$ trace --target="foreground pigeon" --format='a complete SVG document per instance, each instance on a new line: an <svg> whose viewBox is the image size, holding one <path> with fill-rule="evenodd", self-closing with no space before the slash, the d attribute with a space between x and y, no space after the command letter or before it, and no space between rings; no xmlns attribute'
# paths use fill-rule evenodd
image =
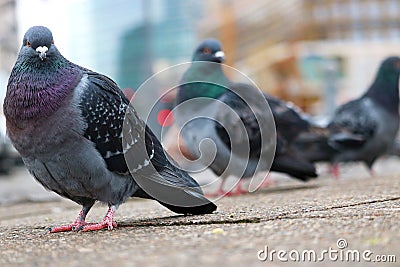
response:
<svg viewBox="0 0 400 267"><path fill-rule="evenodd" d="M216 147L215 159L207 165L223 180L216 194L227 194L223 191L224 179L231 174L240 178L250 178L258 170L268 170L270 166L272 171L282 172L304 181L317 176L315 168L313 164L304 160L299 152L294 150L290 145L300 132L308 129L308 124L292 109L282 101L261 93L252 85L248 84L231 82L225 74L220 63L224 61L224 54L219 41L214 39L207 39L198 46L194 53L193 61L190 67L184 74L177 95L177 107L182 107L175 111L178 122L180 117L200 116L210 114L214 119L198 118L187 123L184 119L181 124L181 135L186 148L195 158L206 158L207 150L202 151L198 149L203 140L211 139ZM273 117L275 121L277 134L276 155L273 154L275 147L261 146L262 132L269 134L275 131L275 124L266 122L262 126L256 117L268 120L268 103L272 110ZM228 168L230 156L235 154L238 159L233 165L246 165L241 168ZM263 153L273 158L272 166L268 164L266 159L259 157ZM241 179L236 188L231 194L242 193ZM242 148L245 144L249 144L250 151L246 154ZM204 98L219 100L207 104ZM245 132L240 132L240 125L244 125ZM235 112L231 112L225 106L229 107ZM260 160L261 165L257 168L257 164ZM226 105L213 104L220 102ZM235 113L236 117L231 114Z"/></svg>
<svg viewBox="0 0 400 267"><path fill-rule="evenodd" d="M23 44L9 79L4 106L8 134L15 148L19 151L28 170L44 187L83 206L82 210L72 224L50 228L52 232L75 230L89 231L115 227L114 214L118 207L130 197L153 198L174 212L184 214L203 214L213 212L217 207L204 197L199 185L185 172L176 167L168 160L160 143L143 121L139 118L127 99L115 83L107 77L74 64L64 58L56 48L51 31L44 26L34 26L27 31L23 39ZM99 223L86 223L85 219L87 214L96 201L106 203L109 208L104 220Z"/></svg>
<svg viewBox="0 0 400 267"><path fill-rule="evenodd" d="M351 101L337 108L330 123L327 126L327 133L323 139L322 135L315 139L311 138L300 139L295 142L304 149L309 149L311 146L316 153L308 154L310 160L314 162L321 161L327 161L333 163L333 173L337 178L338 174L338 162L347 162L360 161L365 163L369 170L372 170L372 166L376 159L388 152L394 143L399 127L399 89L400 57L388 57L381 64L374 81L366 92L359 98Z"/></svg>

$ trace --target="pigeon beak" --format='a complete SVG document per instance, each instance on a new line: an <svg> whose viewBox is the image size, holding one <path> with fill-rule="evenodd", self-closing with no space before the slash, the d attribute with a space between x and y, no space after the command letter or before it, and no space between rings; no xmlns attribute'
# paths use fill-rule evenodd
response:
<svg viewBox="0 0 400 267"><path fill-rule="evenodd" d="M46 58L46 53L48 50L49 49L45 46L40 46L36 48L36 52L39 54L39 57L43 62Z"/></svg>
<svg viewBox="0 0 400 267"><path fill-rule="evenodd" d="M214 53L214 57L220 60L220 62L224 62L225 59L225 55L223 51L218 51Z"/></svg>

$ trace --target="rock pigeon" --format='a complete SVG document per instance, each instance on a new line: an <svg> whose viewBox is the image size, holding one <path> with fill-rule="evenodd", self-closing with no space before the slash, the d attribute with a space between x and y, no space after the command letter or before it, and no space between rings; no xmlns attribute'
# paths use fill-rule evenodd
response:
<svg viewBox="0 0 400 267"><path fill-rule="evenodd" d="M153 198L174 212L184 214L203 214L213 212L217 207L206 198L196 181L169 160L160 143L145 123L140 119L124 94L110 78L72 63L62 56L54 44L52 33L48 28L41 26L33 26L25 33L22 46L8 82L6 97L3 105L8 134L13 144L21 155L28 170L44 187L83 206L75 221L69 225L52 227L51 232L76 230L89 231L115 227L114 214L118 207L130 197ZM106 203L109 208L104 220L98 223L86 223L85 219L87 214L96 201Z"/></svg>
<svg viewBox="0 0 400 267"><path fill-rule="evenodd" d="M185 146L195 158L202 158L206 161L211 157L215 156L214 160L208 162L209 167L219 176L223 179L218 190L217 194L227 194L223 190L224 180L229 174L241 178L248 178L254 175L257 170L267 171L271 165L271 170L285 173L304 181L317 176L315 168L313 164L302 159L301 154L293 150L290 144L298 133L308 128L308 124L292 109L282 101L261 93L255 86L244 83L235 83L229 80L225 74L220 63L224 61L224 53L218 40L214 39L206 39L196 49L193 56L192 63L188 70L184 73L178 90L176 102L178 108L174 112L178 121L183 117L210 115L212 119L202 117L194 119L187 123L184 119L178 124L181 128L181 135ZM261 134L269 134L275 138L275 126L270 120L275 118L277 140L276 145L276 155L273 154L275 147L267 146L261 148ZM202 140L212 139L216 147L216 154L205 156L207 149L199 150ZM233 168L227 169L231 155L235 155L239 158L234 165L243 165L244 171L242 172ZM262 152L274 158L273 163L268 165L266 159L259 159ZM242 151L241 147L245 143L249 143L249 153L245 155L240 155ZM240 180L236 189L229 194L238 194L244 192L241 188L242 179ZM273 118L268 118L268 102L272 110ZM208 101L212 103L222 103L226 105L211 104L207 105L206 99L213 99L219 101ZM229 115L226 106L231 108L236 117ZM262 117L267 122L262 125L256 120ZM238 131L240 124L244 124L245 132ZM260 160L261 166L257 169L257 164ZM232 151L236 147L236 152Z"/></svg>
<svg viewBox="0 0 400 267"><path fill-rule="evenodd" d="M370 171L376 159L385 154L393 146L399 127L399 89L400 57L388 57L381 64L374 81L367 91L359 98L351 101L342 105L337 108L331 120L327 126L325 138L321 135L317 139L309 138L303 139L299 138L296 142L306 149L312 147L315 153L308 154L310 160L314 162L321 161L327 161L333 163L333 173L337 178L338 174L338 163L358 161L364 162Z"/></svg>
<svg viewBox="0 0 400 267"><path fill-rule="evenodd" d="M304 181L317 177L315 166L309 160L305 160L304 154L309 152L305 150L299 150L294 144L300 134L312 134L319 136L319 127L312 125L300 109L292 103L284 101L264 93L264 95L271 109L275 121L277 137L277 145L275 157L271 169L273 171L282 172Z"/></svg>

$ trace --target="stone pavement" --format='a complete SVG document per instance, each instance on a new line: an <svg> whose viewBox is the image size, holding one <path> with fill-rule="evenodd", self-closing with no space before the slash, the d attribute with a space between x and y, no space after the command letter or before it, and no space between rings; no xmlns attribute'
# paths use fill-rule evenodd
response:
<svg viewBox="0 0 400 267"><path fill-rule="evenodd" d="M218 210L213 214L201 216L177 216L154 201L140 200L131 200L121 206L116 215L119 226L111 231L79 233L74 232L51 234L46 233L45 227L72 222L81 207L67 200L60 200L51 195L49 199L28 197L28 201L5 201L0 207L0 266L275 266L329 266L333 264L343 266L374 266L378 258L397 262L384 265L400 267L400 171L398 158L379 162L376 176L371 178L363 168L348 169L340 180L335 180L323 173L320 179L307 183L287 180L251 194L221 199L217 202ZM88 221L100 221L106 212L106 206L96 205L89 215ZM356 259L356 254L360 255L360 262L347 262L345 258ZM315 262L311 251L315 252L315 259L324 261ZM257 258L265 258L267 253L269 257L263 262ZM20 191L29 190L20 185ZM300 262L294 262L298 254ZM303 253L307 260L301 260Z"/></svg>

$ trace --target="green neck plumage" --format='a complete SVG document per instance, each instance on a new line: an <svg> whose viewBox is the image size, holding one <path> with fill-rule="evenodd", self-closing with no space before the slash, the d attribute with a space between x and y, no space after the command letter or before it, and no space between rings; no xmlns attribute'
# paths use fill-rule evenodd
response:
<svg viewBox="0 0 400 267"><path fill-rule="evenodd" d="M177 99L178 103L182 102L189 99L200 97L206 97L216 99L226 92L230 82L223 72L221 67L219 64L211 63L213 64L206 63L202 64L202 62L197 62L190 67L190 68L184 75L182 81L182 85L179 91Z"/></svg>

